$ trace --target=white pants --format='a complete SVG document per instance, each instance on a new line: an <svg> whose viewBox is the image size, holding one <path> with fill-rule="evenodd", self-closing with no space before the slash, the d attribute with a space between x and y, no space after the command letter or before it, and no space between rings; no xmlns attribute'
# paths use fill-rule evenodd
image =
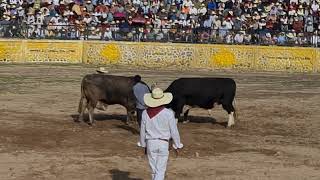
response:
<svg viewBox="0 0 320 180"><path fill-rule="evenodd" d="M147 154L149 162L152 172L152 180L164 180L167 164L168 157L169 155L168 146L168 142L161 140L148 140L147 143Z"/></svg>

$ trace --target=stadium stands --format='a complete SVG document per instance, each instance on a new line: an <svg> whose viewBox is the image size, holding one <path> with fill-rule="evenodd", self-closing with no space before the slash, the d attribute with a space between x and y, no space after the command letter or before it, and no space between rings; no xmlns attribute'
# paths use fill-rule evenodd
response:
<svg viewBox="0 0 320 180"><path fill-rule="evenodd" d="M193 0L90 0L1 0L0 9L0 37L71 39L121 40L132 41L146 41L208 43L247 44L315 46L320 45L320 0Z"/></svg>

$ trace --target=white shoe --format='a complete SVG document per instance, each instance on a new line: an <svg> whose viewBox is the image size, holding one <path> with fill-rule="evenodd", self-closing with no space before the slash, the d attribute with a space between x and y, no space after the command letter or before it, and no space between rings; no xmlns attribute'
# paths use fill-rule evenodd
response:
<svg viewBox="0 0 320 180"><path fill-rule="evenodd" d="M141 147L141 143L139 142L137 142L137 146L140 147Z"/></svg>

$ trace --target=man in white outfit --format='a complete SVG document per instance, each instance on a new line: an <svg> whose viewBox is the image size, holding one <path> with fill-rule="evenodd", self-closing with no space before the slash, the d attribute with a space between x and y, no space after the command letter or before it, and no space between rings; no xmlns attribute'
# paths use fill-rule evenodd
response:
<svg viewBox="0 0 320 180"><path fill-rule="evenodd" d="M167 165L167 161L169 156L169 139L172 138L174 143L173 148L177 150L183 147L183 145L180 141L180 138L175 119L173 111L162 106L171 102L173 97L171 93L165 93L159 88L152 89L152 93L148 93L144 95L144 101L148 108L142 112L142 119L140 133L140 146L146 148L147 155L152 172L152 180L164 180Z"/></svg>

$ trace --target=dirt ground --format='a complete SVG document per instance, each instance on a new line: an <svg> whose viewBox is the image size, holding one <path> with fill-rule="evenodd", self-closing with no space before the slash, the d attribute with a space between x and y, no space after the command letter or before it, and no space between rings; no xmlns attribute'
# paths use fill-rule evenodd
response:
<svg viewBox="0 0 320 180"><path fill-rule="evenodd" d="M109 67L110 73L118 75L133 75L139 73L147 83L158 82L159 87L166 88L170 82L179 77L194 76L232 77L237 81L236 105L239 114L239 118L234 129L225 129L224 124L227 120L227 113L220 107L213 109L213 118L209 117L206 110L194 110L190 112L190 124L177 124L185 147L177 157L171 151L167 172L167 180L279 180L320 180L320 174L320 99L320 74L257 73L198 71L189 71L181 72L150 69L140 70L121 67ZM36 179L57 180L131 180L150 179L150 170L143 152L136 145L138 138L136 129L126 126L123 121L126 117L124 108L118 105L110 106L106 112L96 111L96 124L91 128L85 123L78 124L72 121L77 117L77 110L80 94L80 83L83 76L88 73L95 73L95 67L76 65L0 65L0 180L7 180L15 179L22 180Z"/></svg>

